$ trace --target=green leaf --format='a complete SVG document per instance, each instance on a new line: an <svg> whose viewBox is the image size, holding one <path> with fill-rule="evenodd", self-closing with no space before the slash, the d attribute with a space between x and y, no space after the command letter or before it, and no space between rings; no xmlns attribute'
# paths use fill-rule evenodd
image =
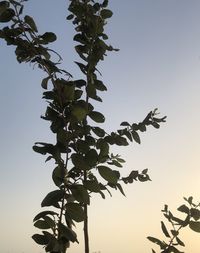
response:
<svg viewBox="0 0 200 253"><path fill-rule="evenodd" d="M87 115L87 110L84 108L78 105L74 105L72 109L72 115L79 121L80 121L84 120Z"/></svg>
<svg viewBox="0 0 200 253"><path fill-rule="evenodd" d="M90 147L86 141L82 140L77 140L76 146L79 152L84 153L84 154L88 152L90 148Z"/></svg>
<svg viewBox="0 0 200 253"><path fill-rule="evenodd" d="M177 210L184 213L189 214L189 208L185 205L181 205Z"/></svg>
<svg viewBox="0 0 200 253"><path fill-rule="evenodd" d="M50 43L56 41L57 37L53 32L46 32L42 35L41 36L41 37L44 41L46 43Z"/></svg>
<svg viewBox="0 0 200 253"><path fill-rule="evenodd" d="M176 237L176 240L178 244L184 247L185 246L184 242L179 239L181 238Z"/></svg>
<svg viewBox="0 0 200 253"><path fill-rule="evenodd" d="M102 8L103 6L104 8L108 6L108 0L104 0L102 4Z"/></svg>
<svg viewBox="0 0 200 253"><path fill-rule="evenodd" d="M74 16L75 15L71 14L67 16L66 19L69 20L70 20L74 18Z"/></svg>
<svg viewBox="0 0 200 253"><path fill-rule="evenodd" d="M165 246L165 243L158 239L150 236L148 236L147 239L156 244L160 246L162 250Z"/></svg>
<svg viewBox="0 0 200 253"><path fill-rule="evenodd" d="M88 164L86 159L80 154L79 154L75 153L77 154L72 154L71 159L72 159L72 163L73 163L75 167L81 170L89 169L88 168Z"/></svg>
<svg viewBox="0 0 200 253"><path fill-rule="evenodd" d="M99 173L104 179L110 183L117 184L118 179L119 179L114 171L108 167L104 166L99 166L97 167L99 172Z"/></svg>
<svg viewBox="0 0 200 253"><path fill-rule="evenodd" d="M9 9L9 3L6 1L1 1L0 4L0 16L8 7Z"/></svg>
<svg viewBox="0 0 200 253"><path fill-rule="evenodd" d="M72 185L71 188L72 194L73 196L78 202L87 204L88 206L90 203L90 199L89 195L87 191L83 185Z"/></svg>
<svg viewBox="0 0 200 253"><path fill-rule="evenodd" d="M104 137L105 136L105 132L104 129L103 129L99 127L93 127L91 128L94 133L99 137Z"/></svg>
<svg viewBox="0 0 200 253"><path fill-rule="evenodd" d="M131 125L127 122L125 121L121 123L120 126L129 126Z"/></svg>
<svg viewBox="0 0 200 253"><path fill-rule="evenodd" d="M47 229L51 228L51 225L49 224L44 220L37 220L34 224L34 226L40 229Z"/></svg>
<svg viewBox="0 0 200 253"><path fill-rule="evenodd" d="M32 238L37 244L42 245L47 245L49 241L47 237L45 235L35 234L32 236Z"/></svg>
<svg viewBox="0 0 200 253"><path fill-rule="evenodd" d="M43 200L41 204L42 207L47 206L52 206L53 204L53 206L57 204L64 196L64 191L62 190L56 190L54 191L53 191L47 194L47 195Z"/></svg>
<svg viewBox="0 0 200 253"><path fill-rule="evenodd" d="M94 167L97 163L98 159L98 155L96 150L95 149L91 149L86 153L85 158L87 162L87 163L90 167Z"/></svg>
<svg viewBox="0 0 200 253"><path fill-rule="evenodd" d="M32 17L31 17L27 15L24 17L24 20L31 28L34 32L38 32L37 26L36 25Z"/></svg>
<svg viewBox="0 0 200 253"><path fill-rule="evenodd" d="M34 221L39 220L37 219L43 218L47 215L54 215L58 216L58 214L56 212L52 211L43 211L41 212L35 216L36 217L32 220Z"/></svg>
<svg viewBox="0 0 200 253"><path fill-rule="evenodd" d="M118 182L116 185L117 187L124 196L126 196L122 187Z"/></svg>
<svg viewBox="0 0 200 253"><path fill-rule="evenodd" d="M113 14L111 10L107 9L103 9L100 14L101 14L102 18L105 19L112 17Z"/></svg>
<svg viewBox="0 0 200 253"><path fill-rule="evenodd" d="M66 209L67 215L69 215L71 219L72 219L77 222L82 222L84 220L85 216L83 209L80 205L81 204L75 203L67 203L66 205Z"/></svg>
<svg viewBox="0 0 200 253"><path fill-rule="evenodd" d="M105 119L104 115L99 112L95 111L93 111L89 113L89 117L94 121L98 123L102 123L106 120Z"/></svg>
<svg viewBox="0 0 200 253"><path fill-rule="evenodd" d="M52 178L56 186L61 187L59 186L63 183L65 172L64 168L62 166L57 166L54 170L53 169Z"/></svg>
<svg viewBox="0 0 200 253"><path fill-rule="evenodd" d="M75 232L70 228L66 226L61 223L60 222L59 227L60 237L63 237L70 241L74 242L78 242L77 240L77 236Z"/></svg>
<svg viewBox="0 0 200 253"><path fill-rule="evenodd" d="M96 79L94 84L96 89L102 91L106 91L107 89L105 85L104 85L102 81L98 80L97 81Z"/></svg>
<svg viewBox="0 0 200 253"><path fill-rule="evenodd" d="M161 228L163 232L166 237L170 238L170 236L165 225L163 221L161 221Z"/></svg>
<svg viewBox="0 0 200 253"><path fill-rule="evenodd" d="M42 81L41 85L43 89L47 89L48 83L48 81L52 78L49 76L45 78L42 80Z"/></svg>
<svg viewBox="0 0 200 253"><path fill-rule="evenodd" d="M15 12L13 9L9 8L6 8L8 9L4 9L6 10L1 12L3 13L0 14L0 22L2 22L2 23L11 21L11 19L15 16Z"/></svg>
<svg viewBox="0 0 200 253"><path fill-rule="evenodd" d="M189 222L189 227L194 231L200 233L200 222L192 221Z"/></svg>
<svg viewBox="0 0 200 253"><path fill-rule="evenodd" d="M132 131L131 133L133 138L135 141L136 142L139 144L141 143L139 135L136 131Z"/></svg>
<svg viewBox="0 0 200 253"><path fill-rule="evenodd" d="M95 180L86 180L84 183L84 185L89 191L94 192L99 192L100 191L100 187L98 182Z"/></svg>
<svg viewBox="0 0 200 253"><path fill-rule="evenodd" d="M193 208L190 209L191 217L194 218L195 222L196 221L200 219L200 210Z"/></svg>

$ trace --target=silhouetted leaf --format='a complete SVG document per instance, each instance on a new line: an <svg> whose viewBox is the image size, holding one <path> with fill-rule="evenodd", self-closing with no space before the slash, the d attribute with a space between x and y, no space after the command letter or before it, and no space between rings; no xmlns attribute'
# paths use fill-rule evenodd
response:
<svg viewBox="0 0 200 253"><path fill-rule="evenodd" d="M39 220L37 219L43 218L48 215L54 215L58 216L58 214L56 212L52 211L43 211L41 212L35 216L36 217L32 220L34 221Z"/></svg>
<svg viewBox="0 0 200 253"><path fill-rule="evenodd" d="M31 27L34 32L38 32L37 26L36 25L32 17L31 17L27 15L24 17L24 21Z"/></svg>
<svg viewBox="0 0 200 253"><path fill-rule="evenodd" d="M189 227L194 231L200 233L200 222L192 221L189 222Z"/></svg>
<svg viewBox="0 0 200 253"><path fill-rule="evenodd" d="M189 208L185 205L181 205L177 210L181 212L183 212L187 214L189 214Z"/></svg>
<svg viewBox="0 0 200 253"><path fill-rule="evenodd" d="M71 158L72 160L72 164L73 162L74 166L82 170L88 169L89 166L88 165L87 161L83 155L79 154L72 154Z"/></svg>
<svg viewBox="0 0 200 253"><path fill-rule="evenodd" d="M99 166L97 167L99 172L99 173L104 179L110 183L116 184L119 178L118 178L113 170L108 167L104 166Z"/></svg>
<svg viewBox="0 0 200 253"><path fill-rule="evenodd" d="M165 225L163 221L161 221L161 226L162 230L165 235L165 236L170 238L170 236Z"/></svg>
<svg viewBox="0 0 200 253"><path fill-rule="evenodd" d="M6 9L0 13L0 22L2 22L2 23L11 21L11 20L15 15L15 11L13 9L9 8Z"/></svg>
<svg viewBox="0 0 200 253"><path fill-rule="evenodd" d="M99 112L95 111L91 111L93 112L90 112L88 116L94 121L98 123L102 123L106 120L105 119L104 115Z"/></svg>
<svg viewBox="0 0 200 253"><path fill-rule="evenodd" d="M112 17L113 14L111 10L107 9L104 9L101 11L101 15L103 19L106 19Z"/></svg>
<svg viewBox="0 0 200 253"><path fill-rule="evenodd" d="M35 234L32 236L32 238L36 243L40 245L44 245L48 244L49 240L48 239L45 235Z"/></svg>
<svg viewBox="0 0 200 253"><path fill-rule="evenodd" d="M99 137L104 137L105 136L105 132L104 129L103 129L99 127L93 127L91 128L94 133Z"/></svg>
<svg viewBox="0 0 200 253"><path fill-rule="evenodd" d="M60 237L63 237L69 240L70 241L74 242L78 242L77 240L77 236L75 232L70 228L61 223L59 225Z"/></svg>
<svg viewBox="0 0 200 253"><path fill-rule="evenodd" d="M81 204L75 203L67 203L66 205L66 209L67 215L69 215L71 219L72 219L77 222L82 222L84 220L85 216L83 209L80 205Z"/></svg>
<svg viewBox="0 0 200 253"><path fill-rule="evenodd" d="M62 190L56 190L54 191L53 191L47 194L47 195L43 200L41 204L42 207L47 206L49 206L57 204L64 196L64 191Z"/></svg>
<svg viewBox="0 0 200 253"><path fill-rule="evenodd" d="M120 126L129 126L131 125L127 122L125 121L121 123Z"/></svg>
<svg viewBox="0 0 200 253"><path fill-rule="evenodd" d="M136 131L132 131L131 133L133 138L135 141L136 142L139 144L141 143L139 135Z"/></svg>
<svg viewBox="0 0 200 253"><path fill-rule="evenodd" d="M196 221L200 219L200 210L193 208L190 209L191 217L194 218L195 222Z"/></svg>
<svg viewBox="0 0 200 253"><path fill-rule="evenodd" d="M176 240L178 244L184 247L185 246L184 242L179 239L181 238L176 237Z"/></svg>
<svg viewBox="0 0 200 253"><path fill-rule="evenodd" d="M72 184L71 189L73 196L78 202L88 204L89 206L90 200L89 195L87 191L83 185L73 185Z"/></svg>
<svg viewBox="0 0 200 253"><path fill-rule="evenodd" d="M87 110L84 108L78 105L74 105L76 106L73 106L72 111L72 115L79 121L80 121L84 120L87 114Z"/></svg>
<svg viewBox="0 0 200 253"><path fill-rule="evenodd" d="M41 34L41 38L46 42L44 43L48 43L56 41L57 37L56 36L53 32L45 32L42 36Z"/></svg>
<svg viewBox="0 0 200 253"><path fill-rule="evenodd" d="M47 89L48 81L52 78L49 76L45 78L42 80L42 81L41 85L43 89Z"/></svg>
<svg viewBox="0 0 200 253"><path fill-rule="evenodd" d="M94 180L86 180L84 183L84 185L89 191L94 192L99 192L100 191L100 187L98 181Z"/></svg>
<svg viewBox="0 0 200 253"><path fill-rule="evenodd" d="M70 20L74 18L74 16L75 15L71 14L67 16L66 19L69 20Z"/></svg>

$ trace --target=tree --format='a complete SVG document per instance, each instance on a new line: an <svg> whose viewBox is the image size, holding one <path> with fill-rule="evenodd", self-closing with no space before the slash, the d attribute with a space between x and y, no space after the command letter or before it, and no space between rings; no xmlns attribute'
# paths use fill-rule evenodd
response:
<svg viewBox="0 0 200 253"><path fill-rule="evenodd" d="M57 36L51 32L39 33L36 23L30 15L23 15L24 4L27 0L9 0L0 2L0 22L7 25L0 30L0 38L4 39L8 45L13 45L18 63L30 63L38 66L42 71L46 73L46 77L42 80L41 85L44 90L43 97L47 102L47 108L45 114L42 118L50 122L50 128L56 139L55 143L36 142L33 147L34 151L43 155L48 155L46 161L53 160L55 164L52 174L56 189L46 195L41 204L42 207L54 207L37 214L34 219L34 226L42 230L42 234L34 234L33 238L36 243L45 246L46 252L57 253L65 253L70 244L79 241L73 228L74 222L84 222L85 253L89 253L88 212L91 196L99 193L104 199L106 191L110 194L112 189L118 190L125 196L121 183L129 184L138 181L144 182L150 180L147 168L141 172L131 171L128 176L122 177L118 168L122 168L125 161L120 155L112 153L112 145L126 146L134 141L140 145L139 132L145 132L149 125L159 129L160 123L165 122L166 117L158 118L156 109L150 112L141 123L122 122L119 130L108 133L99 125L105 121L105 116L94 108L92 101L103 102L98 92L107 91L106 87L101 79L101 74L97 68L99 61L103 61L107 52L119 51L106 43L108 37L103 30L107 22L112 15L112 11L108 9L108 0L104 0L100 3L92 0L70 0L68 20L72 20L76 33L73 39L76 43L75 49L80 58L80 62L75 62L84 76L84 79L74 79L69 72L58 67L63 58L47 45L57 40ZM55 62L54 55L58 58Z"/></svg>
<svg viewBox="0 0 200 253"><path fill-rule="evenodd" d="M176 209L181 213L185 215L184 220L182 217L180 218L176 216L169 210L168 205L165 205L162 211L164 216L167 220L170 225L170 231L167 227L163 221L161 221L161 228L164 235L168 241L168 242L159 239L151 236L147 237L148 239L149 240L160 247L161 253L184 253L178 249L180 248L178 247L184 247L185 243L180 239L180 235L183 228L189 227L192 230L196 232L200 233L200 203L196 204L193 200L193 197L185 198L186 204L183 204ZM152 253L156 253L154 249L152 249Z"/></svg>

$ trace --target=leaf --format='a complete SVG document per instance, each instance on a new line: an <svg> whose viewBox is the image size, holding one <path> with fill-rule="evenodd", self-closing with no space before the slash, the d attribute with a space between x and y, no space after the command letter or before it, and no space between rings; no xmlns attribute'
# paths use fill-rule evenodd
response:
<svg viewBox="0 0 200 253"><path fill-rule="evenodd" d="M103 9L100 14L101 14L102 18L105 19L112 17L113 14L111 10L107 9Z"/></svg>
<svg viewBox="0 0 200 253"><path fill-rule="evenodd" d="M63 183L65 172L64 168L62 166L57 166L54 170L53 169L52 178L56 186L61 187L59 186Z"/></svg>
<svg viewBox="0 0 200 253"><path fill-rule="evenodd" d="M132 131L131 133L133 138L135 141L136 142L139 144L141 143L139 135L136 131Z"/></svg>
<svg viewBox="0 0 200 253"><path fill-rule="evenodd" d="M118 182L116 185L117 187L124 196L126 196L122 187Z"/></svg>
<svg viewBox="0 0 200 253"><path fill-rule="evenodd" d="M0 16L8 7L9 9L9 3L6 1L1 1L0 4Z"/></svg>
<svg viewBox="0 0 200 253"><path fill-rule="evenodd" d="M49 240L48 239L45 235L35 234L32 236L32 238L36 243L40 245L44 245L48 244Z"/></svg>
<svg viewBox="0 0 200 253"><path fill-rule="evenodd" d="M58 214L56 212L52 211L44 211L42 212L41 212L35 216L36 217L32 220L34 221L39 220L37 219L43 218L47 215L54 215L58 216Z"/></svg>
<svg viewBox="0 0 200 253"><path fill-rule="evenodd" d="M189 214L189 208L185 205L181 205L177 210L184 213Z"/></svg>
<svg viewBox="0 0 200 253"><path fill-rule="evenodd" d="M90 204L90 200L89 195L87 191L83 185L72 185L71 188L72 194L73 196L78 202L87 204L88 205Z"/></svg>
<svg viewBox="0 0 200 253"><path fill-rule="evenodd" d="M178 244L184 247L185 246L184 242L181 241L180 238L176 237L176 240Z"/></svg>
<svg viewBox="0 0 200 253"><path fill-rule="evenodd" d="M194 218L195 222L196 221L200 219L200 210L193 208L190 209L191 217Z"/></svg>
<svg viewBox="0 0 200 253"><path fill-rule="evenodd" d="M52 206L53 204L53 206L59 202L64 196L64 191L62 190L56 190L54 191L53 191L47 194L47 195L43 200L41 204L42 207L47 206Z"/></svg>
<svg viewBox="0 0 200 253"><path fill-rule="evenodd" d="M119 179L116 175L114 171L108 167L104 166L99 166L97 167L99 172L99 173L104 179L110 183L117 184L118 179Z"/></svg>
<svg viewBox="0 0 200 253"><path fill-rule="evenodd" d="M91 128L94 133L99 137L104 137L105 136L105 132L104 129L103 129L99 127L93 127Z"/></svg>
<svg viewBox="0 0 200 253"><path fill-rule="evenodd" d="M87 114L87 110L84 108L78 105L74 105L72 109L72 114L79 122L85 119L85 118Z"/></svg>
<svg viewBox="0 0 200 253"><path fill-rule="evenodd" d="M102 81L98 80L97 81L96 79L94 84L96 89L102 91L106 91L107 89L105 85L104 85Z"/></svg>
<svg viewBox="0 0 200 253"><path fill-rule="evenodd" d="M66 205L66 209L67 215L69 215L71 219L75 220L77 222L82 222L84 220L85 216L83 209L80 205L81 204L75 203L67 203Z"/></svg>
<svg viewBox="0 0 200 253"><path fill-rule="evenodd" d="M107 7L108 5L108 0L104 0L102 4L102 7Z"/></svg>
<svg viewBox="0 0 200 253"><path fill-rule="evenodd" d="M31 17L27 15L24 17L24 20L31 28L34 32L38 32L37 26L36 25L32 17Z"/></svg>
<svg viewBox="0 0 200 253"><path fill-rule="evenodd" d="M37 220L34 224L34 226L40 229L47 229L51 228L51 225L49 224L44 220Z"/></svg>
<svg viewBox="0 0 200 253"><path fill-rule="evenodd" d="M82 170L88 169L88 164L85 158L86 157L84 157L80 154L75 153L74 155L73 153L71 157L72 161L72 162L76 168L80 168L78 169Z"/></svg>
<svg viewBox="0 0 200 253"><path fill-rule="evenodd" d="M67 16L66 19L69 20L70 20L74 18L74 16L75 15L71 14Z"/></svg>
<svg viewBox="0 0 200 253"><path fill-rule="evenodd" d="M125 121L121 123L120 126L129 126L131 125L127 122Z"/></svg>
<svg viewBox="0 0 200 253"><path fill-rule="evenodd" d="M156 244L160 246L162 250L164 248L165 244L165 243L158 239L150 236L148 236L147 239Z"/></svg>
<svg viewBox="0 0 200 253"><path fill-rule="evenodd" d="M87 163L90 167L94 167L97 163L98 159L98 155L96 150L95 149L91 149L86 153L85 158L87 162Z"/></svg>
<svg viewBox="0 0 200 253"><path fill-rule="evenodd" d="M194 231L200 233L200 222L192 221L189 222L189 227Z"/></svg>
<svg viewBox="0 0 200 253"><path fill-rule="evenodd" d="M84 183L84 185L89 191L94 192L99 192L100 191L100 187L98 181L94 180L86 180Z"/></svg>
<svg viewBox="0 0 200 253"><path fill-rule="evenodd" d="M49 76L45 78L42 80L42 81L41 85L43 89L47 89L48 81L52 78Z"/></svg>
<svg viewBox="0 0 200 253"><path fill-rule="evenodd" d="M4 10L0 15L0 22L4 23L7 22L11 21L11 20L15 15L15 11L12 9L11 8L7 8L6 10L5 8L5 12Z"/></svg>
<svg viewBox="0 0 200 253"><path fill-rule="evenodd" d="M77 236L75 232L70 228L66 226L61 223L60 222L59 227L60 237L63 237L69 240L69 241L76 242L74 241L78 242L77 240Z"/></svg>
<svg viewBox="0 0 200 253"><path fill-rule="evenodd" d="M104 115L99 112L95 111L91 111L93 112L90 112L88 116L94 121L98 123L102 123L106 120L105 119Z"/></svg>
<svg viewBox="0 0 200 253"><path fill-rule="evenodd" d="M44 41L46 43L50 43L56 41L57 37L53 32L46 32L42 35L41 36L41 37Z"/></svg>
<svg viewBox="0 0 200 253"><path fill-rule="evenodd" d="M161 228L166 237L170 238L170 236L165 225L163 221L161 221Z"/></svg>
<svg viewBox="0 0 200 253"><path fill-rule="evenodd" d="M83 73L86 74L87 74L86 70L87 70L86 66L83 64L75 61L75 62Z"/></svg>

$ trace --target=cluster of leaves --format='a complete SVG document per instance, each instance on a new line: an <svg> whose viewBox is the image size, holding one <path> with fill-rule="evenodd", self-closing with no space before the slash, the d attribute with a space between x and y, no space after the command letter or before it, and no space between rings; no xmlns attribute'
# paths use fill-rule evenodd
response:
<svg viewBox="0 0 200 253"><path fill-rule="evenodd" d="M87 207L90 203L91 194L96 193L105 198L105 191L111 194L110 189L117 189L125 196L121 183L128 184L138 180L142 182L150 180L147 168L141 172L133 171L126 177L121 176L119 169L123 167L124 161L119 155L112 154L111 145L125 146L134 141L140 144L139 132L144 132L149 125L159 129L160 123L165 122L165 117L158 119L156 110L150 112L142 122L131 124L125 121L121 123L121 128L115 132L107 133L99 124L105 121L104 115L95 109L91 102L92 100L103 102L98 93L108 89L98 77L100 72L96 69L99 60L103 60L108 51L118 51L106 43L108 37L103 30L107 21L112 15L112 11L107 8L108 0L99 3L92 0L71 0L68 9L70 13L67 17L75 26L76 33L73 40L77 43L75 49L82 61L76 63L85 78L76 80L65 70L58 67L62 57L56 52L46 46L56 40L56 35L50 31L40 35L34 19L27 15L23 16L23 0L9 0L0 2L0 22L9 24L0 30L0 38L4 39L8 44L16 47L15 51L18 62L29 62L35 64L47 74L41 84L44 90L43 97L48 104L45 114L42 118L50 122L50 128L56 138L55 144L38 142L33 147L34 151L44 155L48 155L46 161L54 160L55 164L52 174L52 178L57 188L46 196L41 203L42 207L54 207L56 211L48 210L40 212L34 219L34 225L42 230L42 234L33 235L34 242L45 246L46 252L57 253L64 253L69 246L69 242L78 242L76 233L72 229L76 222L84 222L87 227ZM52 53L58 56L58 62L52 61ZM87 233L87 228L83 231Z"/></svg>
<svg viewBox="0 0 200 253"><path fill-rule="evenodd" d="M161 253L183 253L183 251L180 251L179 246L183 247L185 246L184 242L180 239L180 230L184 228L189 226L190 229L196 232L200 233L200 203L196 204L193 201L193 197L188 197L190 198L184 198L184 199L187 203L180 206L177 210L183 214L185 215L184 219L178 217L172 214L173 213L169 210L167 205L166 204L163 210L162 209L163 214L167 220L170 224L171 229L169 230L163 221L161 221L161 227L162 231L166 238L167 238L168 242L161 240L151 236L147 237L150 241L156 244L160 247ZM156 251L152 249L152 253L156 253Z"/></svg>

